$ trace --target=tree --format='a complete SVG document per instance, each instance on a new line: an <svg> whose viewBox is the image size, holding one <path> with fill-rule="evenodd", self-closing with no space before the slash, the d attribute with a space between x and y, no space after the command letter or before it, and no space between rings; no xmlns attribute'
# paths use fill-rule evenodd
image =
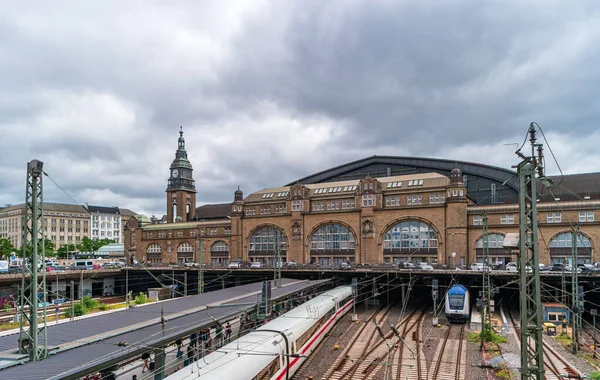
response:
<svg viewBox="0 0 600 380"><path fill-rule="evenodd" d="M94 241L94 251L96 251L102 247L108 244L114 243L117 241L110 239L107 238L103 239Z"/></svg>
<svg viewBox="0 0 600 380"><path fill-rule="evenodd" d="M94 240L90 239L90 238L86 236L82 238L81 242L78 246L78 249L83 252L89 252L94 251Z"/></svg>
<svg viewBox="0 0 600 380"><path fill-rule="evenodd" d="M12 244L12 243L9 239L5 238L0 238L0 258L7 257L11 256L14 251L15 253L16 249Z"/></svg>
<svg viewBox="0 0 600 380"><path fill-rule="evenodd" d="M105 238L100 240L93 240L87 237L83 237L80 244L76 247L82 252L94 252L96 251L103 246L109 244L117 242L114 240Z"/></svg>
<svg viewBox="0 0 600 380"><path fill-rule="evenodd" d="M77 251L77 245L73 244L67 244L63 245L56 251L59 258L63 258L72 257L73 253Z"/></svg>
<svg viewBox="0 0 600 380"><path fill-rule="evenodd" d="M53 241L49 239L45 239L44 242L45 252L45 256L48 257L54 257L56 256L56 252L54 251L55 245ZM30 244L28 243L25 247L28 256L31 256L32 252L32 249ZM23 257L23 247L22 245L17 254L19 257ZM40 253L42 248L42 242L38 240L38 253Z"/></svg>

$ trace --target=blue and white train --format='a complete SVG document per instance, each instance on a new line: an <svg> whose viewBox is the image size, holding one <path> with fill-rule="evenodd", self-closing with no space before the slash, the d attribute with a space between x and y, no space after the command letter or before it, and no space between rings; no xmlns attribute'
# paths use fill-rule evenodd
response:
<svg viewBox="0 0 600 380"><path fill-rule="evenodd" d="M445 312L447 319L451 322L466 322L470 317L470 295L468 289L462 285L458 284L451 287L446 294L445 299Z"/></svg>
<svg viewBox="0 0 600 380"><path fill-rule="evenodd" d="M321 294L290 311L195 362L168 376L166 380L200 379L215 380L243 380L254 379L277 380L290 379L340 318L350 310L353 303L352 286L341 286Z"/></svg>

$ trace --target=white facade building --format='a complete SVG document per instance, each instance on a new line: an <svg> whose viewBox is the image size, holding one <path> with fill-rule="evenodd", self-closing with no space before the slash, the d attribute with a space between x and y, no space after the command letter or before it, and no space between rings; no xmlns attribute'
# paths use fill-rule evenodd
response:
<svg viewBox="0 0 600 380"><path fill-rule="evenodd" d="M90 221L91 225L90 234L90 238L94 240L111 239L118 243L123 243L122 222L119 207L114 207L92 206L86 204L86 208L90 213Z"/></svg>

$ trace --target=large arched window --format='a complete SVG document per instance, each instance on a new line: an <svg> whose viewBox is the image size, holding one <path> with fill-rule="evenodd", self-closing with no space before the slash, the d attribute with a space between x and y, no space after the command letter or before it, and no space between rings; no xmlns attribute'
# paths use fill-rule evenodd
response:
<svg viewBox="0 0 600 380"><path fill-rule="evenodd" d="M430 225L422 221L416 220L405 220L394 225L386 231L384 238L384 247L383 251L384 255L384 262L399 261L407 261L418 262L425 261L433 263L437 263L437 259L438 239L434 228Z"/></svg>
<svg viewBox="0 0 600 380"><path fill-rule="evenodd" d="M159 244L153 243L155 244L150 244L147 248L146 253L147 259L149 263L157 264L161 264L162 262L162 252L161 248Z"/></svg>
<svg viewBox="0 0 600 380"><path fill-rule="evenodd" d="M211 259L211 264L214 266L226 266L229 262L229 247L226 242L222 241L217 241L212 245L210 249Z"/></svg>
<svg viewBox="0 0 600 380"><path fill-rule="evenodd" d="M317 229L311 236L311 253L328 252L334 253L339 252L354 252L355 245L353 233L346 226L339 224L326 224Z"/></svg>
<svg viewBox="0 0 600 380"><path fill-rule="evenodd" d="M194 249L193 245L187 242L185 242L178 245L177 250L177 260L179 265L182 265L187 262L193 262L194 253Z"/></svg>
<svg viewBox="0 0 600 380"><path fill-rule="evenodd" d="M513 261L513 257L511 249L503 248L504 234L494 233L488 233L488 244L490 260L488 264L499 265L506 265L508 262ZM482 236L476 241L476 262L484 262L484 237Z"/></svg>
<svg viewBox="0 0 600 380"><path fill-rule="evenodd" d="M312 233L311 240L311 263L318 263L321 265L333 265L337 266L344 262L355 262L355 242L353 232L347 226L336 223L324 224Z"/></svg>
<svg viewBox="0 0 600 380"><path fill-rule="evenodd" d="M228 254L229 250L229 246L223 241L216 241L211 247L211 253L220 254L222 254L224 252Z"/></svg>
<svg viewBox="0 0 600 380"><path fill-rule="evenodd" d="M399 223L391 227L386 233L384 239L384 250L397 251L425 251L437 253L438 242L435 230L429 225L423 222L415 220L407 220Z"/></svg>
<svg viewBox="0 0 600 380"><path fill-rule="evenodd" d="M550 253L551 263L571 263L572 245L572 232L565 232L557 235L550 241ZM592 245L590 239L586 236L580 233L576 239L578 263L587 263L591 262Z"/></svg>
<svg viewBox="0 0 600 380"><path fill-rule="evenodd" d="M248 249L249 256L252 261L260 261L272 265L274 264L277 248L281 257L281 261L286 262L286 249L287 245L286 236L282 229L275 227L263 227L255 231L250 237Z"/></svg>
<svg viewBox="0 0 600 380"><path fill-rule="evenodd" d="M491 249L503 248L504 235L500 234L493 233L489 233L488 236L488 248ZM484 247L484 236L483 236L478 239L476 244L476 248L480 248L483 249Z"/></svg>

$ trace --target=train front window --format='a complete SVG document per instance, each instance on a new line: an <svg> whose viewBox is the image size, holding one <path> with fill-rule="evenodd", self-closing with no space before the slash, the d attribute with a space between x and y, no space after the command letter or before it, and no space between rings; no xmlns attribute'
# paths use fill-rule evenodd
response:
<svg viewBox="0 0 600 380"><path fill-rule="evenodd" d="M449 295L449 305L450 309L458 310L462 310L463 308L464 300L464 296L462 295Z"/></svg>

